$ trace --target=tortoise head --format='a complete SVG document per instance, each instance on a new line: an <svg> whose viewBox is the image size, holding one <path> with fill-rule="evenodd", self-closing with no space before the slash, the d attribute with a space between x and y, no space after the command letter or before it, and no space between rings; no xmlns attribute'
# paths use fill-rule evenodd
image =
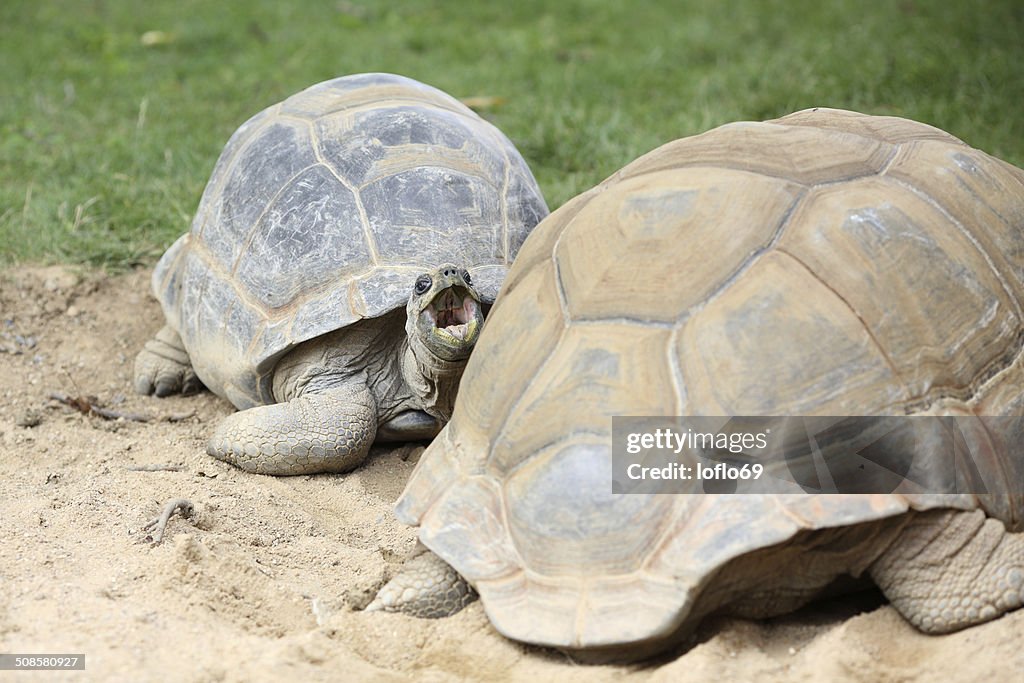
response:
<svg viewBox="0 0 1024 683"><path fill-rule="evenodd" d="M480 296L472 284L468 270L446 263L433 271L421 274L416 278L407 308L408 317L407 331L411 339L415 335L420 343L433 355L444 361L460 361L468 357L479 336L484 318Z"/></svg>

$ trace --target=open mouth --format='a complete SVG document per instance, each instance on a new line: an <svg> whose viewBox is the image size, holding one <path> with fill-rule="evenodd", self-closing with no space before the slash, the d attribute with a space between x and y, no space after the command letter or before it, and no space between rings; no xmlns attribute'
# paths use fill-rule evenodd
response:
<svg viewBox="0 0 1024 683"><path fill-rule="evenodd" d="M470 328L470 323L476 319L477 313L477 304L469 294L461 296L455 292L455 288L449 288L437 295L426 310L436 329L449 335L460 341L465 340Z"/></svg>

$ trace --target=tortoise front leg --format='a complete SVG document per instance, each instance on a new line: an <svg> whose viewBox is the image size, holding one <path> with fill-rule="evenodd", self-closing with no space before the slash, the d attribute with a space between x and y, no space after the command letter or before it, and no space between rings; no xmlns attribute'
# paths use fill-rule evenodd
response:
<svg viewBox="0 0 1024 683"><path fill-rule="evenodd" d="M134 371L134 388L136 392L145 395L154 394L160 398L178 392L186 395L201 390L203 386L194 371L188 354L178 333L166 324L144 347L136 356Z"/></svg>
<svg viewBox="0 0 1024 683"><path fill-rule="evenodd" d="M207 444L207 453L249 472L276 475L293 475L323 472L341 472L353 469L364 460L375 437L377 426L377 407L366 386L345 386L318 393L302 395L287 402L253 408L235 413L223 420Z"/></svg>

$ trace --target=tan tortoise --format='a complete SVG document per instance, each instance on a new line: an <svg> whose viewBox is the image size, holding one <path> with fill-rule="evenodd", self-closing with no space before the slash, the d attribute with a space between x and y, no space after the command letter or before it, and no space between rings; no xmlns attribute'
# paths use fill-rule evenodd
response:
<svg viewBox="0 0 1024 683"><path fill-rule="evenodd" d="M908 415L1018 416L1024 413L1024 171L976 150L936 128L904 119L814 108L768 122L736 123L663 145L549 215L523 245L466 369L452 420L424 454L396 508L401 520L417 526L425 547L378 595L371 608L435 616L459 607L469 595L456 572L475 587L496 630L514 639L588 654L637 657L679 641L711 612L762 618L794 610L845 574L872 580L901 614L924 632L947 632L996 618L1024 602L1024 464L1020 420L1008 421L1017 430L967 430L987 497L969 494L613 495L610 419L620 415Z"/></svg>

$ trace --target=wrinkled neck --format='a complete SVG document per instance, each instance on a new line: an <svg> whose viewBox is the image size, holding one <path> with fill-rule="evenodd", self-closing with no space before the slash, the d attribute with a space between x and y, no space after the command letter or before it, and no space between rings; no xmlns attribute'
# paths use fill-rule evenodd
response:
<svg viewBox="0 0 1024 683"><path fill-rule="evenodd" d="M401 369L403 376L413 395L422 402L421 409L446 423L450 419L459 383L468 359L456 361L446 361L433 354L414 331L410 331L403 346Z"/></svg>

